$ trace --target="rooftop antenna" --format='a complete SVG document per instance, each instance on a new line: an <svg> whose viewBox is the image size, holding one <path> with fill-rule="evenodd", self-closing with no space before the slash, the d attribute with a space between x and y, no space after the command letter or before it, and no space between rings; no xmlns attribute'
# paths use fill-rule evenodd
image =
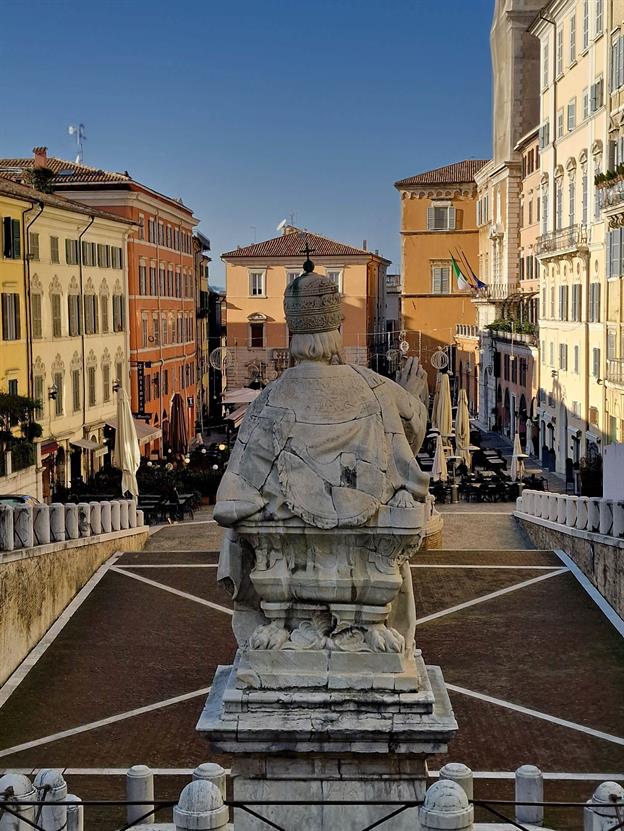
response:
<svg viewBox="0 0 624 831"><path fill-rule="evenodd" d="M295 215L296 215L294 211L293 210L290 214L290 223L291 227L294 227Z"/></svg>
<svg viewBox="0 0 624 831"><path fill-rule="evenodd" d="M86 139L86 126L81 122L79 125L69 125L68 130L68 134L71 136L75 136L75 139L78 150L75 160L76 163L81 164L83 163L83 143Z"/></svg>

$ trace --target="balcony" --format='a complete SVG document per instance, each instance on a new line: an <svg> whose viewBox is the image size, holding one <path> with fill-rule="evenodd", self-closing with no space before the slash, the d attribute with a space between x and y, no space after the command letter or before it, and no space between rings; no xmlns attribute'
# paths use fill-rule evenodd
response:
<svg viewBox="0 0 624 831"><path fill-rule="evenodd" d="M624 360L608 359L607 362L606 378L607 382L624 387Z"/></svg>
<svg viewBox="0 0 624 831"><path fill-rule="evenodd" d="M483 301L501 301L506 300L520 291L520 286L518 281L503 283L493 283L482 289L478 289L475 294L475 299Z"/></svg>
<svg viewBox="0 0 624 831"><path fill-rule="evenodd" d="M464 337L477 338L478 340L479 334L479 330L478 326L474 325L466 324L456 324L455 331L455 337Z"/></svg>
<svg viewBox="0 0 624 831"><path fill-rule="evenodd" d="M572 254L587 251L588 241L588 230L586 225L576 224L563 229L546 234L539 237L536 244L536 254L539 259L547 259L568 254Z"/></svg>
<svg viewBox="0 0 624 831"><path fill-rule="evenodd" d="M401 286L401 276L397 274L393 274L391 275L386 275L385 280L385 285L387 290L400 290Z"/></svg>

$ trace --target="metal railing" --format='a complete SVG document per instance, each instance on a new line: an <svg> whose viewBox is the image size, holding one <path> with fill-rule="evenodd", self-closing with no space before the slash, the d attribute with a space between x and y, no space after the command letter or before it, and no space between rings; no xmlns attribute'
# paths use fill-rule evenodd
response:
<svg viewBox="0 0 624 831"><path fill-rule="evenodd" d="M616 384L624 387L624 360L620 359L607 359L606 380L610 383Z"/></svg>
<svg viewBox="0 0 624 831"><path fill-rule="evenodd" d="M562 229L551 232L538 237L535 250L538 257L550 254L560 254L565 252L585 250L588 244L588 230L586 225L582 224L575 224Z"/></svg>
<svg viewBox="0 0 624 831"><path fill-rule="evenodd" d="M610 185L602 187L596 189L596 194L600 207L607 210L610 208L617 207L624 204L624 180L619 180Z"/></svg>

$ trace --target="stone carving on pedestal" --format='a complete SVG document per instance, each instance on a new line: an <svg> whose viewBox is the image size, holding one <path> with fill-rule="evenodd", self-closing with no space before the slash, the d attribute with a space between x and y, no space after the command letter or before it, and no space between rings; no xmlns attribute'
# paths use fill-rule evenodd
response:
<svg viewBox="0 0 624 831"><path fill-rule="evenodd" d="M416 617L410 563L422 543L427 515L428 479L414 459L426 432L427 375L416 359L409 359L396 383L366 368L341 363L341 302L334 281L312 272L309 260L305 272L287 287L284 305L291 334L290 353L295 364L265 388L248 410L218 493L213 517L227 529L219 563L219 578L234 600L233 626L239 647L233 667L220 667L198 728L216 747L235 754L232 770L235 799L346 799L377 800L392 792L393 798L418 799L424 795L427 754L443 751L456 726L439 668L426 667L414 643ZM383 815L380 807L351 808L348 819L332 805L296 809L301 828L356 828L358 822ZM293 810L272 805L263 814L274 819L293 815ZM409 812L386 826L397 830L414 821ZM236 812L235 830L253 828L243 812ZM349 774L341 773L335 754L350 762Z"/></svg>

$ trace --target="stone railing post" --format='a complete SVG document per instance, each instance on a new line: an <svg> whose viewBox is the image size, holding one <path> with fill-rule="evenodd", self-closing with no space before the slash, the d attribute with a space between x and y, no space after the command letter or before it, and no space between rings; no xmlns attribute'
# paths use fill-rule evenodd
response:
<svg viewBox="0 0 624 831"><path fill-rule="evenodd" d="M14 551L14 527L13 508L2 504L0 507L0 551Z"/></svg>
<svg viewBox="0 0 624 831"><path fill-rule="evenodd" d="M624 538L624 502L616 501L613 504L613 524L612 533L615 538Z"/></svg>
<svg viewBox="0 0 624 831"><path fill-rule="evenodd" d="M78 521L79 537L88 537L91 535L90 514L90 507L89 503L79 503L77 506Z"/></svg>
<svg viewBox="0 0 624 831"><path fill-rule="evenodd" d="M516 805L515 814L516 821L521 824L543 825L544 816L544 806L531 803L543 803L543 775L540 769L532 765L523 765L515 771L515 802L520 803L529 803Z"/></svg>
<svg viewBox="0 0 624 831"><path fill-rule="evenodd" d="M567 527L574 528L576 523L577 511L577 507L578 497L574 496L568 496L566 503L566 518L565 523Z"/></svg>
<svg viewBox="0 0 624 831"><path fill-rule="evenodd" d="M90 504L90 518L91 534L95 536L102 534L101 506L101 503L93 500Z"/></svg>
<svg viewBox="0 0 624 831"><path fill-rule="evenodd" d="M594 533L598 533L600 529L600 506L601 498L597 497L590 497L588 500L588 511L587 530Z"/></svg>
<svg viewBox="0 0 624 831"><path fill-rule="evenodd" d="M566 521L567 499L568 497L564 495L560 495L557 500L558 504L557 522L562 525L565 525Z"/></svg>
<svg viewBox="0 0 624 831"><path fill-rule="evenodd" d="M450 780L455 782L461 786L465 792L469 800L473 800L473 774L471 769L467 766L461 763L446 763L440 770L439 775L440 779Z"/></svg>
<svg viewBox="0 0 624 831"><path fill-rule="evenodd" d="M226 773L220 764L212 763L202 763L193 771L192 778L193 781L201 780L210 782L218 788L223 798L226 799Z"/></svg>
<svg viewBox="0 0 624 831"><path fill-rule="evenodd" d="M120 518L119 522L120 530L124 530L128 529L128 500L123 499L119 501L119 510Z"/></svg>
<svg viewBox="0 0 624 831"><path fill-rule="evenodd" d="M14 507L14 526L15 548L20 548L27 549L32 548L34 544L33 527L33 509L32 505L22 505Z"/></svg>
<svg viewBox="0 0 624 831"><path fill-rule="evenodd" d="M608 781L600 784L587 804L584 810L584 831L606 831L616 825L624 808L624 788L618 783Z"/></svg>
<svg viewBox="0 0 624 831"><path fill-rule="evenodd" d="M154 799L154 775L150 768L144 765L135 765L128 770L126 776L127 801L141 803L127 806L127 823L135 823L140 820L141 824L150 824L154 822L154 814L150 813L147 817L144 817Z"/></svg>
<svg viewBox="0 0 624 831"><path fill-rule="evenodd" d="M599 507L599 528L600 534L608 536L612 534L613 520L613 502L604 498L600 500Z"/></svg>
<svg viewBox="0 0 624 831"><path fill-rule="evenodd" d="M78 512L78 508L77 504L67 503L65 506L65 531L66 539L70 540L79 538Z"/></svg>
<svg viewBox="0 0 624 831"><path fill-rule="evenodd" d="M587 528L588 516L588 503L589 501L587 497L579 497L577 503L577 513L576 528L579 530L584 530Z"/></svg>
<svg viewBox="0 0 624 831"><path fill-rule="evenodd" d="M428 788L423 804L419 810L419 823L421 831L468 831L473 828L474 816L474 810L463 788L455 781L440 779Z"/></svg>
<svg viewBox="0 0 624 831"><path fill-rule="evenodd" d="M33 523L34 545L42 545L49 544L51 539L50 518L50 509L48 505L44 504L33 505Z"/></svg>
<svg viewBox="0 0 624 831"><path fill-rule="evenodd" d="M142 527L145 525L144 514L143 510L139 509L137 509L136 514L136 526L138 527Z"/></svg>
<svg viewBox="0 0 624 831"><path fill-rule="evenodd" d="M523 507L522 510L525 514L534 515L535 493L531 490L527 490L523 492L521 499Z"/></svg>
<svg viewBox="0 0 624 831"><path fill-rule="evenodd" d="M552 522L556 523L558 516L558 507L559 499L558 494L550 494L548 498L548 519Z"/></svg>
<svg viewBox="0 0 624 831"><path fill-rule="evenodd" d="M53 503L49 505L50 513L50 534L51 542L60 542L65 540L65 506L61 503Z"/></svg>
<svg viewBox="0 0 624 831"><path fill-rule="evenodd" d="M33 783L36 790L38 801L48 801L52 803L63 802L67 795L67 785L60 771L52 769L41 769L36 775ZM39 823L45 831L58 831L58 829L64 829L67 821L67 806L63 804L42 805L39 814Z"/></svg>
<svg viewBox="0 0 624 831"><path fill-rule="evenodd" d="M542 492L537 492L534 496L533 515L537 517L541 517L543 513L544 495Z"/></svg>
<svg viewBox="0 0 624 831"><path fill-rule="evenodd" d="M11 801L37 801L37 793L30 781L25 775L8 773L0 777L0 808L4 801L17 813L24 818L23 822L5 811L0 817L0 831L24 831L34 825L35 805L17 805L11 806Z"/></svg>
<svg viewBox="0 0 624 831"><path fill-rule="evenodd" d="M127 500L128 506L128 528L132 529L137 526L137 502L133 499L129 499L131 500Z"/></svg>
<svg viewBox="0 0 624 831"><path fill-rule="evenodd" d="M224 831L228 828L229 810L224 804L220 789L210 782L205 780L196 780L187 785L182 791L177 804L173 810L173 817L176 831L202 831L203 829L215 831Z"/></svg>
<svg viewBox="0 0 624 831"><path fill-rule="evenodd" d="M102 533L107 534L111 532L111 501L103 501L100 503L101 507L101 517Z"/></svg>
<svg viewBox="0 0 624 831"><path fill-rule="evenodd" d="M111 516L111 531L120 531L120 506L118 500L113 500L110 502Z"/></svg>
<svg viewBox="0 0 624 831"><path fill-rule="evenodd" d="M84 806L81 804L67 804L67 831L83 831L84 827ZM72 794L68 794L65 799L66 802L71 803L76 803L80 802L79 798Z"/></svg>

